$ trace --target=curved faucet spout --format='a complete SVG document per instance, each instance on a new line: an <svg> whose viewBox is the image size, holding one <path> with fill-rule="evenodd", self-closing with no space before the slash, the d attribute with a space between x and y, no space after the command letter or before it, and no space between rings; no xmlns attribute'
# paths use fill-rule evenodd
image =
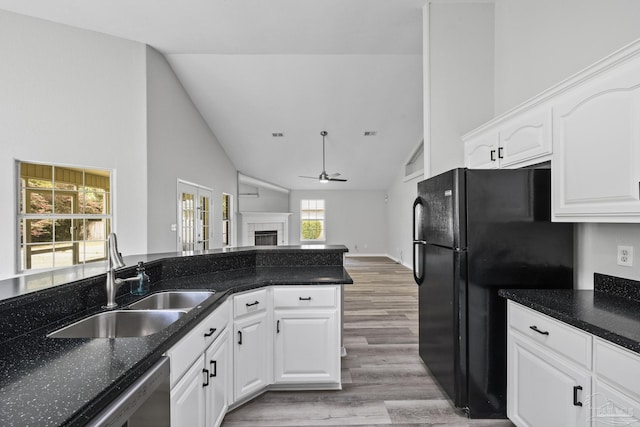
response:
<svg viewBox="0 0 640 427"><path fill-rule="evenodd" d="M125 266L122 256L118 251L117 242L117 238L115 233L110 233L107 240L107 271L106 282L107 304L103 307L109 309L115 308L118 304L115 302L115 298L118 288L125 282L115 279L115 269L120 268Z"/></svg>

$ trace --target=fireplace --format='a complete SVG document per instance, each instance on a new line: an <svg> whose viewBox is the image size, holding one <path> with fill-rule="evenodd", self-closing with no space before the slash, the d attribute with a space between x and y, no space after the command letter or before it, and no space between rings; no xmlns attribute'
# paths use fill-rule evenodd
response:
<svg viewBox="0 0 640 427"><path fill-rule="evenodd" d="M278 230L268 230L264 231L254 231L255 246L277 246L278 242Z"/></svg>
<svg viewBox="0 0 640 427"><path fill-rule="evenodd" d="M240 212L241 218L241 222L240 235L242 236L241 241L242 246L287 245L289 244L288 233L288 219L291 213L247 212Z"/></svg>

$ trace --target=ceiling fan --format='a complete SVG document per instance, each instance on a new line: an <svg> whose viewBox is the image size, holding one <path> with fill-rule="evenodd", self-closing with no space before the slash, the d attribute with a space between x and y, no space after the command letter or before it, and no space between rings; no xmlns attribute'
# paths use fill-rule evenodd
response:
<svg viewBox="0 0 640 427"><path fill-rule="evenodd" d="M332 181L341 182L345 182L348 180L336 178L342 174L336 173L330 175L326 173L325 166L325 137L328 133L325 131L321 131L323 147L323 166L321 174L317 177L305 176L298 176L302 178L316 179L320 182L325 183Z"/></svg>

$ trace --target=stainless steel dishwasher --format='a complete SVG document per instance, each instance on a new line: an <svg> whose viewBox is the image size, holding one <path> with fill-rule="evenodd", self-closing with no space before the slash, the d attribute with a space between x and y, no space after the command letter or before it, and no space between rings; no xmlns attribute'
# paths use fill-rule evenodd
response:
<svg viewBox="0 0 640 427"><path fill-rule="evenodd" d="M140 378L129 387L115 400L86 425L93 427L170 427L170 366L168 357L163 357Z"/></svg>

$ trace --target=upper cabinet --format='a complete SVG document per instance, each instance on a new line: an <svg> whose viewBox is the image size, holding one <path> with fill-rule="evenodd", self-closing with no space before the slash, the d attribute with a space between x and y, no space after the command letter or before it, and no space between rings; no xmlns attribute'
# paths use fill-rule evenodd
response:
<svg viewBox="0 0 640 427"><path fill-rule="evenodd" d="M550 155L552 151L551 124L551 109L546 105L513 114L509 114L496 119L483 127L464 136L465 146L465 162L467 167L477 169L516 168L550 160Z"/></svg>
<svg viewBox="0 0 640 427"><path fill-rule="evenodd" d="M466 166L470 168L519 168L551 160L553 220L561 222L640 222L640 40L638 40L464 136Z"/></svg>
<svg viewBox="0 0 640 427"><path fill-rule="evenodd" d="M636 57L589 79L561 96L554 107L554 141L556 148L553 157L554 218L557 221L624 222L640 222L640 57Z"/></svg>

